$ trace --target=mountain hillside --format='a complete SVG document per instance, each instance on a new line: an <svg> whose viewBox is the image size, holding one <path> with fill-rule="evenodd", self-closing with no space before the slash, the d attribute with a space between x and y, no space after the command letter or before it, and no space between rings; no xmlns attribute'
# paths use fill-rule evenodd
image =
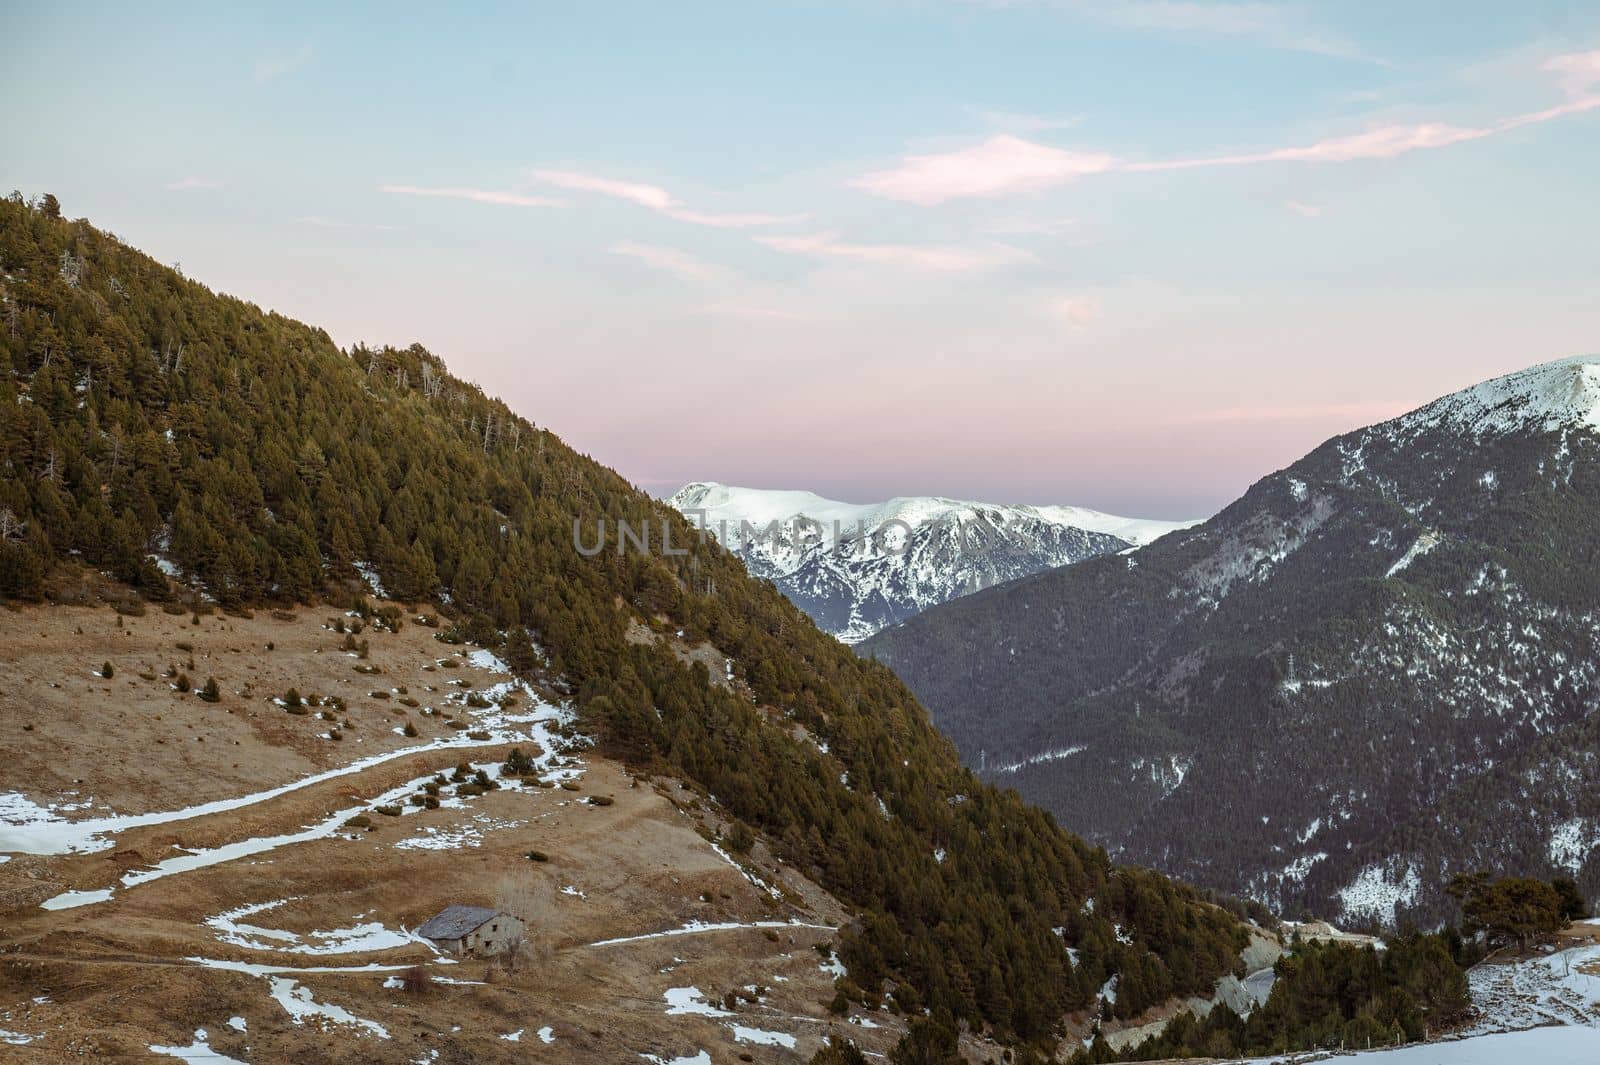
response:
<svg viewBox="0 0 1600 1065"><path fill-rule="evenodd" d="M1021 580L931 610L870 640L859 650L895 668L987 779L1016 787L1125 859L1280 905L1359 919L1442 916L1441 887L1457 869L1575 875L1591 897L1600 891L1600 489L1600 357L1556 360L1469 388L1397 419L1332 439L1289 468L1265 477L1215 518L1126 557L1103 558Z"/></svg>
<svg viewBox="0 0 1600 1065"><path fill-rule="evenodd" d="M843 504L808 492L759 490L698 481L681 489L667 501L741 558L754 576L770 580L823 629L851 643L933 605L1038 571L1136 547L1192 523L1123 518L1077 507L999 505L926 497L897 498L874 504Z"/></svg>
<svg viewBox="0 0 1600 1065"><path fill-rule="evenodd" d="M62 219L53 197L29 204L15 194L0 206L0 596L15 603L103 603L138 618L156 608L187 614L315 609L387 630L435 617L445 644L476 643L562 707L563 728L636 773L682 781L741 844L761 839L774 858L832 893L853 915L839 935L838 1007L887 1005L912 1016L911 1036L936 1045L960 1030L1051 1046L1071 1015L1133 1017L1174 995L1205 994L1236 968L1245 933L1232 915L1161 875L1119 866L1019 798L976 781L891 671L854 656L715 543L698 544L682 517L449 372L422 347L339 350L323 331L213 292L84 222ZM89 747L56 746L28 723L17 739L73 769L66 791L45 775L0 800L8 824L41 808L71 811L96 771ZM196 645L187 639L134 675L159 692L186 694ZM320 701L318 743L360 743L364 733L343 702ZM452 684L452 727L497 737L473 718L494 701ZM614 539L596 554L581 550L601 521L653 531L650 549ZM205 775L208 757L232 764L226 747L195 743L184 755L190 773ZM247 716L309 711L286 691L249 707ZM83 696L117 705L115 663L92 662L107 683ZM33 703L22 688L8 692L7 720L23 721ZM364 675L363 648L346 628L345 660ZM415 697L378 681L370 698L391 704ZM266 655L274 646L239 641L218 654ZM184 842L165 832L147 845L154 856ZM215 694L224 717L239 709L232 689ZM157 728L152 722L118 719L117 730ZM80 970L57 969L67 984L88 980ZM368 594L399 604L373 611Z"/></svg>

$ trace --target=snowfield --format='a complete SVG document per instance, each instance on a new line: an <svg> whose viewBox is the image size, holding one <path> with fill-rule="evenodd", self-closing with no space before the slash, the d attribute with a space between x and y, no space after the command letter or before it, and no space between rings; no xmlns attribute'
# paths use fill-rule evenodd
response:
<svg viewBox="0 0 1600 1065"><path fill-rule="evenodd" d="M1468 1032L1478 1034L1513 1031L1551 1025L1587 1026L1600 1032L1600 944L1586 944L1514 964L1476 966L1469 974L1472 997L1482 1016ZM1590 1060L1600 1062L1600 1054Z"/></svg>
<svg viewBox="0 0 1600 1065"><path fill-rule="evenodd" d="M1398 905L1413 903L1421 886L1420 874L1414 865L1408 865L1397 881L1387 870L1376 866L1370 866L1362 870L1353 881L1338 893L1346 917L1374 916L1393 925Z"/></svg>

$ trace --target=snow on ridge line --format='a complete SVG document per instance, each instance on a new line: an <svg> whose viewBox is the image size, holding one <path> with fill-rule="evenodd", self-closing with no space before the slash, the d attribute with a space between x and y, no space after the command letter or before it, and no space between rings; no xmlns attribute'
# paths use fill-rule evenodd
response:
<svg viewBox="0 0 1600 1065"><path fill-rule="evenodd" d="M737 531L739 521L747 521L759 531L775 520L782 526L802 516L830 528L836 520L844 533L854 532L861 524L870 532L896 520L914 527L942 518L988 511L1032 517L1048 524L1113 535L1139 547L1169 532L1197 525L1200 520L1174 520L1131 518L1068 505L1000 504L932 496L896 497L876 503L856 504L828 499L808 491L758 489L724 485L714 482L695 482L681 488L666 501L681 512L704 511L707 527L714 530L719 522L726 521L730 530Z"/></svg>
<svg viewBox="0 0 1600 1065"><path fill-rule="evenodd" d="M1569 426L1600 432L1600 355L1583 355L1545 362L1469 386L1399 417L1392 424L1412 432L1440 426L1478 433L1505 433L1531 427L1553 431Z"/></svg>

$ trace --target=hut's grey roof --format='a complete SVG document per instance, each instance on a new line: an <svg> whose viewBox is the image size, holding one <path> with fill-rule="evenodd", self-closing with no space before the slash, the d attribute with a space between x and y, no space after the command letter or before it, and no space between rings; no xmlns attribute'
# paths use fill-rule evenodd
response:
<svg viewBox="0 0 1600 1065"><path fill-rule="evenodd" d="M480 907L461 905L451 905L416 929L417 934L425 938L440 940L451 940L465 937L497 915L497 910Z"/></svg>

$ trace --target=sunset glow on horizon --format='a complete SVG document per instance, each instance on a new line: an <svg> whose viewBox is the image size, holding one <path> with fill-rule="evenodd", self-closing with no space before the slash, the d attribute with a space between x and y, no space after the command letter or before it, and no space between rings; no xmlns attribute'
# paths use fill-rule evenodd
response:
<svg viewBox="0 0 1600 1065"><path fill-rule="evenodd" d="M295 4L260 13L193 8L106 9L90 22L44 8L18 13L31 46L6 58L6 143L0 192L44 193L213 288L326 328L341 345L422 342L459 373L658 496L692 480L809 491L854 502L921 493L997 502L1072 504L1156 518L1203 517L1330 436L1387 418L1478 380L1549 359L1599 350L1600 8L1463 3L1448 21L1429 5L885 1L506 8L491 39L417 4L383 16Z"/></svg>

